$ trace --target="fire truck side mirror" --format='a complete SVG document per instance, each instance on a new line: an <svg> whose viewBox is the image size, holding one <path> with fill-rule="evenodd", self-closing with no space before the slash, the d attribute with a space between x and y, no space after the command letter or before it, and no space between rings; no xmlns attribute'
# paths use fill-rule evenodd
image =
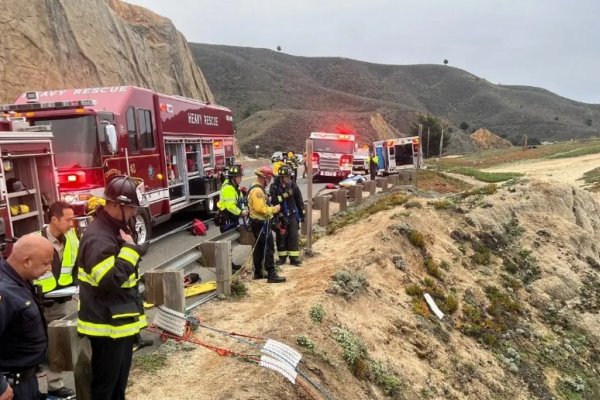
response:
<svg viewBox="0 0 600 400"><path fill-rule="evenodd" d="M115 154L118 150L117 136L115 126L111 124L107 124L104 128L107 141L108 150L113 154Z"/></svg>

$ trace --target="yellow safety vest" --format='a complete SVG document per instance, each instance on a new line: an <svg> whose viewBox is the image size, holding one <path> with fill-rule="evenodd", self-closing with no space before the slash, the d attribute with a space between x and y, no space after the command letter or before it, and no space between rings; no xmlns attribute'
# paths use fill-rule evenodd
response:
<svg viewBox="0 0 600 400"><path fill-rule="evenodd" d="M234 215L240 215L242 210L240 208L240 201L238 192L235 188L229 181L230 180L225 180L221 187L219 200L217 204L218 209L222 211L227 210Z"/></svg>
<svg viewBox="0 0 600 400"><path fill-rule="evenodd" d="M78 253L79 241L73 228L65 234L66 241L61 262L61 268L58 281L56 280L52 271L47 272L35 281L34 279L34 284L42 287L42 292L47 293L55 289L58 285L63 286L68 286L73 284L73 274L72 274ZM40 230L38 234L43 234Z"/></svg>

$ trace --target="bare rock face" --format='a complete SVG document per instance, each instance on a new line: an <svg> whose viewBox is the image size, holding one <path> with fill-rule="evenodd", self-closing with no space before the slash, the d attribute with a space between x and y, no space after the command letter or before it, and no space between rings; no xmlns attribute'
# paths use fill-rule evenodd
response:
<svg viewBox="0 0 600 400"><path fill-rule="evenodd" d="M136 85L164 93L181 95L209 102L214 102L213 96L202 73L193 59L185 38L175 28L169 19L157 15L144 8L127 4L118 0L33 0L23 3L1 0L3 10L0 14L0 95L2 102L11 102L22 92L31 90L122 85Z"/></svg>

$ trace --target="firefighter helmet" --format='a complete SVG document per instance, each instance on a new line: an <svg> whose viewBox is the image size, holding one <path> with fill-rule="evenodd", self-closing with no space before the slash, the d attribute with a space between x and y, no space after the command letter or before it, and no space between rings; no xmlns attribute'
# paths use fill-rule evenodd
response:
<svg viewBox="0 0 600 400"><path fill-rule="evenodd" d="M280 165L278 172L278 176L291 176L292 174L292 172L289 166L287 165L282 165L281 167Z"/></svg>
<svg viewBox="0 0 600 400"><path fill-rule="evenodd" d="M273 176L273 172L271 167L269 166L263 166L255 170L255 174L260 177L268 178L272 178Z"/></svg>
<svg viewBox="0 0 600 400"><path fill-rule="evenodd" d="M240 166L236 165L233 165L228 168L227 175L229 177L236 177L243 176L243 172Z"/></svg>
<svg viewBox="0 0 600 400"><path fill-rule="evenodd" d="M20 205L15 205L10 207L10 211L12 216L15 216L21 214L25 214L30 212L29 206L25 204L18 204Z"/></svg>
<svg viewBox="0 0 600 400"><path fill-rule="evenodd" d="M105 188L104 196L107 201L111 201L125 205L140 207L147 206L143 190L143 180L126 176L116 176L111 180L109 181Z"/></svg>
<svg viewBox="0 0 600 400"><path fill-rule="evenodd" d="M10 193L18 192L27 190L26 186L22 183L22 181L17 178L12 177L14 178L11 178L6 181L7 191Z"/></svg>

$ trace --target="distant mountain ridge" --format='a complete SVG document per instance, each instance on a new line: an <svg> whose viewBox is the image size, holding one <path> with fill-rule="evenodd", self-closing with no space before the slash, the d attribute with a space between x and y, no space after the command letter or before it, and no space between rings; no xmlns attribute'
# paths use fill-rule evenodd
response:
<svg viewBox="0 0 600 400"><path fill-rule="evenodd" d="M375 114L377 120L384 119L390 128L405 132L418 113L429 113L444 119L453 129L454 135L467 135L457 128L464 122L469 125L468 134L481 127L511 139L520 138L523 134L542 140L563 140L600 134L600 105L585 104L564 98L544 89L534 87L493 84L464 70L444 65L384 65L339 58L307 57L294 56L266 49L190 43L194 58L205 75L218 102L233 109L237 125L239 141L243 151L254 151L254 145L259 144L266 154L282 145L298 149L311 131L335 129L336 124L343 123L353 126L362 141L370 141L386 134L378 131L371 122Z"/></svg>

